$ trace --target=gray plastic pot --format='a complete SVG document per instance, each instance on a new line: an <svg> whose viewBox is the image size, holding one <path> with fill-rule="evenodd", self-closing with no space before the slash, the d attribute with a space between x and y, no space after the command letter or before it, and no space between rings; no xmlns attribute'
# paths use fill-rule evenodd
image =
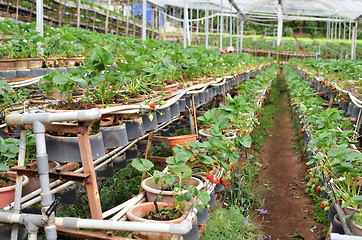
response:
<svg viewBox="0 0 362 240"><path fill-rule="evenodd" d="M358 118L359 114L361 109L359 107L355 106L353 106L352 115L351 113L353 119L354 118Z"/></svg>
<svg viewBox="0 0 362 240"><path fill-rule="evenodd" d="M199 94L195 94L193 95L194 97L195 106L198 106L200 103Z"/></svg>
<svg viewBox="0 0 362 240"><path fill-rule="evenodd" d="M351 116L354 105L353 103L349 103L347 111L347 115L350 116Z"/></svg>
<svg viewBox="0 0 362 240"><path fill-rule="evenodd" d="M124 153L119 156L115 157L113 161L113 166L114 170L117 170L125 168L127 165L126 157L126 153Z"/></svg>
<svg viewBox="0 0 362 240"><path fill-rule="evenodd" d="M140 117L136 118L127 120L124 120L125 125L126 123L126 128L128 140L132 140L143 136L144 134L143 126L142 117Z"/></svg>
<svg viewBox="0 0 362 240"><path fill-rule="evenodd" d="M159 124L171 121L171 112L170 108L166 108L162 110L156 112L157 118L157 123Z"/></svg>
<svg viewBox="0 0 362 240"><path fill-rule="evenodd" d="M179 108L180 112L182 112L186 111L186 99L181 99L177 102L179 103Z"/></svg>
<svg viewBox="0 0 362 240"><path fill-rule="evenodd" d="M170 106L171 116L172 117L180 116L180 113L179 104L180 103L176 102Z"/></svg>
<svg viewBox="0 0 362 240"><path fill-rule="evenodd" d="M102 133L104 146L105 149L109 149L126 146L128 143L128 137L126 129L126 125L124 123L122 124L117 126L103 127L100 128L100 132Z"/></svg>
<svg viewBox="0 0 362 240"><path fill-rule="evenodd" d="M199 211L197 214L198 219L198 223L199 225L204 223L208 221L209 218L208 213L208 209L202 206L201 209L202 207L202 212Z"/></svg>
<svg viewBox="0 0 362 240"><path fill-rule="evenodd" d="M157 129L158 128L157 115L157 114L153 112L152 115L153 115L153 119L152 116L150 120L150 114L142 114L140 115L142 119L143 125L143 130L147 132L153 130ZM152 118L152 122L151 120Z"/></svg>
<svg viewBox="0 0 362 240"><path fill-rule="evenodd" d="M198 240L200 236L199 236L198 219L197 215L192 219L191 224L192 222L192 229L187 234L183 235L183 240Z"/></svg>
<svg viewBox="0 0 362 240"><path fill-rule="evenodd" d="M347 111L348 111L349 102L345 100L343 101L342 110Z"/></svg>
<svg viewBox="0 0 362 240"><path fill-rule="evenodd" d="M47 134L45 135L48 158L49 161L64 162L81 162L78 139L77 137L70 137L54 136ZM101 132L94 135L90 135L89 137L92 153L93 160L97 159L105 155L105 152L102 134Z"/></svg>
<svg viewBox="0 0 362 240"><path fill-rule="evenodd" d="M125 154L126 152L126 160L128 160L129 161L134 159L138 157L138 147L139 146L135 145L134 146L130 148L127 150L126 150Z"/></svg>

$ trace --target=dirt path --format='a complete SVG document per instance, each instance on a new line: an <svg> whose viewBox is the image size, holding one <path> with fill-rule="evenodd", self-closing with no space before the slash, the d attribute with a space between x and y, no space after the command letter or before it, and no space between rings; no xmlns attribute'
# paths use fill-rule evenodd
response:
<svg viewBox="0 0 362 240"><path fill-rule="evenodd" d="M304 194L305 188L304 179L307 174L307 167L304 160L301 161L299 155L293 148L294 142L293 143L294 132L292 125L292 116L289 110L288 95L282 92L278 98L279 104L274 125L270 132L270 136L264 146L261 152L261 161L263 165L260 173L262 178L268 180L272 190L265 193L266 200L264 209L267 209L267 214L262 215L263 232L267 235L271 235L272 240L281 239L298 239L293 237L295 230L299 228L298 233L302 235L306 240L320 240L325 238L323 231L323 225L317 223L313 220L312 213L313 202ZM314 226L318 227L314 231L310 231Z"/></svg>

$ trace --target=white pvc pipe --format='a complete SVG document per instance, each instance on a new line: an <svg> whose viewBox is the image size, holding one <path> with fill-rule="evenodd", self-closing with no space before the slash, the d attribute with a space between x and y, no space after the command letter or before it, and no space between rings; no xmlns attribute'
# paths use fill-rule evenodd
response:
<svg viewBox="0 0 362 240"><path fill-rule="evenodd" d="M282 39L283 17L282 8L281 4L278 4L278 23L277 40L277 45L279 48Z"/></svg>
<svg viewBox="0 0 362 240"><path fill-rule="evenodd" d="M43 25L43 0L36 0L36 13L37 29L37 33L38 31L41 36L45 35L44 34Z"/></svg>
<svg viewBox="0 0 362 240"><path fill-rule="evenodd" d="M146 30L147 26L147 15L146 17L147 9L147 0L143 0L142 9L142 40L143 42L146 41L147 37L146 34L147 34Z"/></svg>
<svg viewBox="0 0 362 240"><path fill-rule="evenodd" d="M331 233L330 236L330 240L362 240L362 237L360 236L343 235L341 235L337 233Z"/></svg>
<svg viewBox="0 0 362 240"><path fill-rule="evenodd" d="M242 16L241 20L241 24L240 29L241 27L240 32L240 52L242 52L243 48L243 39L244 25L244 20Z"/></svg>
<svg viewBox="0 0 362 240"><path fill-rule="evenodd" d="M184 33L182 34L184 34L183 43L184 48L188 47L187 46L187 40L188 24L188 13L187 4L187 0L184 0L184 14L183 29Z"/></svg>
<svg viewBox="0 0 362 240"><path fill-rule="evenodd" d="M127 231L157 232L175 234L179 235L183 235L187 233L191 230L192 226L191 221L187 220L183 220L180 224L174 224L154 223L142 222L120 221L101 220L87 219L83 219L68 217L63 218L55 217L55 226L62 227L78 229L84 228L85 229L104 230ZM0 212L0 222L9 223L14 224L12 223L26 224L30 222L36 225L40 226L42 216L33 214L14 214L6 212Z"/></svg>
<svg viewBox="0 0 362 240"><path fill-rule="evenodd" d="M138 202L140 200L145 196L145 192L144 191L142 192L136 196L111 209L103 213L102 214L103 219L107 218L112 215L118 212L128 205L131 202L135 200L133 199L137 199L136 201Z"/></svg>
<svg viewBox="0 0 362 240"><path fill-rule="evenodd" d="M205 48L208 49L208 44L209 28L209 10L208 8L209 4L209 0L207 0L207 4L205 12L206 17L205 26Z"/></svg>
<svg viewBox="0 0 362 240"><path fill-rule="evenodd" d="M224 25L223 20L223 16L220 16L220 49L219 49L221 53L222 49L223 31ZM222 3L223 1L221 0L221 4L220 5L222 10Z"/></svg>

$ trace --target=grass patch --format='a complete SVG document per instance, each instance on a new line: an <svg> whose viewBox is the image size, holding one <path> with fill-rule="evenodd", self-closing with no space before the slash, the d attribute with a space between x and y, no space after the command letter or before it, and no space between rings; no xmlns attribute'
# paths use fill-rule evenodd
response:
<svg viewBox="0 0 362 240"><path fill-rule="evenodd" d="M242 239L259 239L263 236L255 225L251 223L248 217L243 214L243 209L237 206L233 206L228 209L219 208L212 211L210 211L210 219L206 227L204 232L199 240L219 240Z"/></svg>

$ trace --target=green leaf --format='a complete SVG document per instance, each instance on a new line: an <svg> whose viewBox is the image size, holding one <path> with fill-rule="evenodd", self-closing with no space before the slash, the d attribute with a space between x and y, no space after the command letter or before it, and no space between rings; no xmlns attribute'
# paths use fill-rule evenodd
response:
<svg viewBox="0 0 362 240"><path fill-rule="evenodd" d="M58 75L57 75L53 77L53 82L60 85L63 85L68 83L68 80L66 76L62 74Z"/></svg>
<svg viewBox="0 0 362 240"><path fill-rule="evenodd" d="M6 164L0 163L0 171L8 171L9 169L9 168Z"/></svg>
<svg viewBox="0 0 362 240"><path fill-rule="evenodd" d="M199 195L200 196L198 196L201 201L204 205L207 205L208 203L211 199L210 195L204 190L202 190Z"/></svg>
<svg viewBox="0 0 362 240"><path fill-rule="evenodd" d="M240 142L244 147L249 148L250 148L252 143L252 138L248 135L250 134L244 133L240 136L240 141L242 142Z"/></svg>
<svg viewBox="0 0 362 240"><path fill-rule="evenodd" d="M137 158L132 161L132 167L133 167L140 171L148 171L155 165L152 162L146 159Z"/></svg>

